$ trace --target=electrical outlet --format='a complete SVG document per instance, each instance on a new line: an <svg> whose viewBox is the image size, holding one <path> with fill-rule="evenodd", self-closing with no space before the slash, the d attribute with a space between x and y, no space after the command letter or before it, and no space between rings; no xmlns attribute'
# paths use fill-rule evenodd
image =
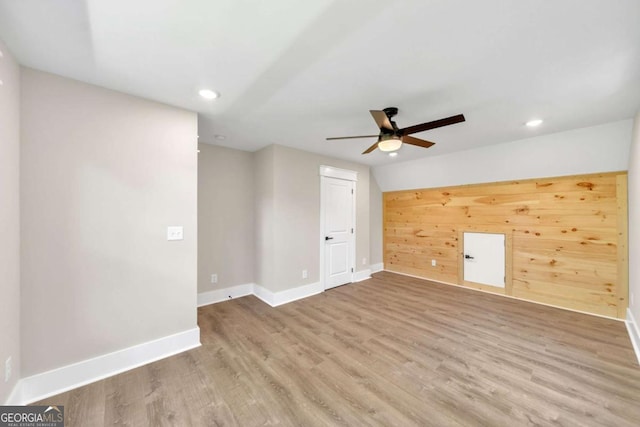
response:
<svg viewBox="0 0 640 427"><path fill-rule="evenodd" d="M435 259L432 259L431 262L432 267L434 267L438 264L437 263Z"/></svg>
<svg viewBox="0 0 640 427"><path fill-rule="evenodd" d="M5 364L5 382L7 382L10 380L12 373L12 357L10 356L6 359Z"/></svg>
<svg viewBox="0 0 640 427"><path fill-rule="evenodd" d="M366 265L367 264L367 260L368 259L364 258L362 260L362 265Z"/></svg>
<svg viewBox="0 0 640 427"><path fill-rule="evenodd" d="M212 274L211 277L211 283L216 284L214 283L218 283L218 275L216 274Z"/></svg>
<svg viewBox="0 0 640 427"><path fill-rule="evenodd" d="M308 270L304 269L303 271L302 269L302 277L303 279L307 279L308 277Z"/></svg>
<svg viewBox="0 0 640 427"><path fill-rule="evenodd" d="M183 240L183 227L181 226L168 226L167 229L167 240Z"/></svg>

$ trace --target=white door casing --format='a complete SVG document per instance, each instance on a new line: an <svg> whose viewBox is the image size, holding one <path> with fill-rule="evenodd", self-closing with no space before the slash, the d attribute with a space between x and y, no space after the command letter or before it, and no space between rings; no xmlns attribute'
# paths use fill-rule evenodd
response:
<svg viewBox="0 0 640 427"><path fill-rule="evenodd" d="M464 281L477 283L501 288L505 288L506 274L505 266L506 246L505 234L497 233L487 233L463 232L464 239L463 243L464 253Z"/></svg>
<svg viewBox="0 0 640 427"><path fill-rule="evenodd" d="M357 177L355 172L329 167L321 167L321 262L320 271L324 289L328 289L352 282L355 264L355 181Z"/></svg>

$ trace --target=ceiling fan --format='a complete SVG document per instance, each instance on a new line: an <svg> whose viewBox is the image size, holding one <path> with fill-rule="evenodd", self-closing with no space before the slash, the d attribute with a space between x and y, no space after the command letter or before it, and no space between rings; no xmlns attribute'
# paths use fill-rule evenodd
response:
<svg viewBox="0 0 640 427"><path fill-rule="evenodd" d="M352 139L361 138L378 137L378 141L361 154L368 154L377 148L385 152L390 152L398 150L402 145L402 143L428 148L436 143L410 136L411 134L433 129L458 123L465 121L465 116L461 114L400 129L392 119L398 112L398 108L394 107L389 107L382 110L369 110L380 130L378 135L349 136L345 137L334 137L326 138L326 140Z"/></svg>

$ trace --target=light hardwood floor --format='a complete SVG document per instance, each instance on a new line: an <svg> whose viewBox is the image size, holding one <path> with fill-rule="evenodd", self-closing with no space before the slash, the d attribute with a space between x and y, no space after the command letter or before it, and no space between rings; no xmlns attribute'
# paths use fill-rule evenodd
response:
<svg viewBox="0 0 640 427"><path fill-rule="evenodd" d="M265 425L332 426L337 425L362 426L479 426L553 425L558 426L640 426L640 370L623 323L383 272L366 281L337 288L322 294L273 309L253 296L199 308L202 347L39 402L39 404L64 404L68 426L124 425L129 426L254 426Z"/></svg>

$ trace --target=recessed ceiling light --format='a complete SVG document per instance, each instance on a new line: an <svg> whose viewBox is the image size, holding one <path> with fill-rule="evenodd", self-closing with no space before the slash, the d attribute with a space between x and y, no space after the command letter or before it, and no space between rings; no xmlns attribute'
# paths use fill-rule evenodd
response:
<svg viewBox="0 0 640 427"><path fill-rule="evenodd" d="M539 119L533 119L527 122L526 121L526 126L529 127L536 127L543 123L543 120Z"/></svg>
<svg viewBox="0 0 640 427"><path fill-rule="evenodd" d="M220 134L214 136L214 138L218 140L225 140L226 138L226 136L222 135L218 135Z"/></svg>
<svg viewBox="0 0 640 427"><path fill-rule="evenodd" d="M206 99L212 100L220 97L219 93L209 89L203 89L199 91L199 95Z"/></svg>
<svg viewBox="0 0 640 427"><path fill-rule="evenodd" d="M399 154L396 152L392 152L388 154L390 157L395 157Z"/></svg>

